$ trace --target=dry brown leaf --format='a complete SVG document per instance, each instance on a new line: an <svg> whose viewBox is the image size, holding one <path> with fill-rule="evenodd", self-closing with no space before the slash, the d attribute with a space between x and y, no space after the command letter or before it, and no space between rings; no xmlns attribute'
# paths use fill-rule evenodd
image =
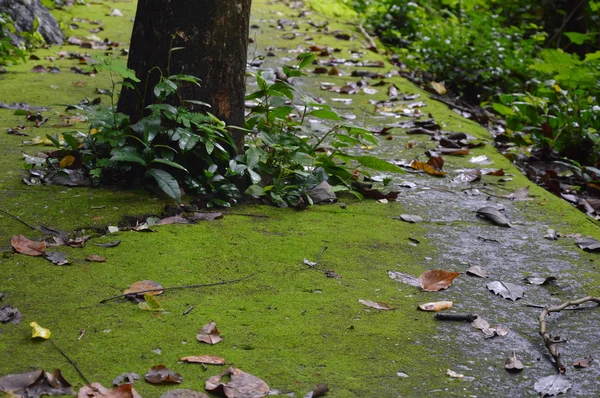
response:
<svg viewBox="0 0 600 398"><path fill-rule="evenodd" d="M573 366L577 368L585 368L590 367L592 362L593 362L593 358L590 356L580 359L578 359L573 362Z"/></svg>
<svg viewBox="0 0 600 398"><path fill-rule="evenodd" d="M148 290L157 289L161 289L164 287L157 282L149 280L143 280L134 283L127 288L122 294L131 294L133 295L138 292L142 292ZM164 293L161 291L155 291L153 292L148 292L149 294L154 295L158 295Z"/></svg>
<svg viewBox="0 0 600 398"><path fill-rule="evenodd" d="M359 299L358 301L362 304L379 310L389 310L393 309L388 304L380 302L376 302L367 300L363 300Z"/></svg>
<svg viewBox="0 0 600 398"><path fill-rule="evenodd" d="M214 321L212 321L208 324L204 325L197 336L197 340L204 343L213 345L218 343L224 340L220 336L219 332Z"/></svg>
<svg viewBox="0 0 600 398"><path fill-rule="evenodd" d="M410 167L416 170L421 170L428 174L435 176L439 176L441 177L446 175L446 172L442 170L437 169L431 165L427 163L413 160L410 164Z"/></svg>
<svg viewBox="0 0 600 398"><path fill-rule="evenodd" d="M516 354L517 353L513 351L512 356L508 357L505 361L505 365L504 366L507 371L513 373L517 373L522 371L524 367L521 361L517 358Z"/></svg>
<svg viewBox="0 0 600 398"><path fill-rule="evenodd" d="M11 245L16 252L22 254L33 256L44 256L46 248L46 243L43 241L40 242L36 241L32 241L22 235L18 235L11 238Z"/></svg>
<svg viewBox="0 0 600 398"><path fill-rule="evenodd" d="M48 395L75 395L70 384L64 378L58 368L52 372L46 372L42 370L19 374L13 374L0 377L0 392L4 392L9 393L9 396L24 397Z"/></svg>
<svg viewBox="0 0 600 398"><path fill-rule="evenodd" d="M220 357L208 355L204 355L200 356L187 356L178 359L181 361L192 363L197 363L217 365L223 365L227 362L225 359Z"/></svg>
<svg viewBox="0 0 600 398"><path fill-rule="evenodd" d="M431 270L423 273L419 276L418 280L420 284L424 291L437 291L446 289L451 286L453 279L460 275L460 273L450 271L442 270Z"/></svg>
<svg viewBox="0 0 600 398"><path fill-rule="evenodd" d="M145 378L149 383L154 384L160 384L175 383L177 384L182 383L183 379L181 375L174 372L169 369L163 365L156 365L151 368L145 376Z"/></svg>
<svg viewBox="0 0 600 398"><path fill-rule="evenodd" d="M129 384L123 384L111 390L107 389L99 383L95 382L85 386L80 389L77 395L77 398L141 398L141 395Z"/></svg>
<svg viewBox="0 0 600 398"><path fill-rule="evenodd" d="M62 168L66 168L70 166L75 162L75 158L71 155L67 155L62 158L59 164L59 167Z"/></svg>
<svg viewBox="0 0 600 398"><path fill-rule="evenodd" d="M484 173L485 175L500 176L504 176L505 174L504 170L503 169L499 169L495 171L489 171Z"/></svg>
<svg viewBox="0 0 600 398"><path fill-rule="evenodd" d="M451 308L454 302L450 301L438 301L436 302L431 302L419 305L418 308L419 308L424 311L432 311L437 312L442 310Z"/></svg>
<svg viewBox="0 0 600 398"><path fill-rule="evenodd" d="M244 372L237 368L229 367L226 371L218 375L210 377L205 384L205 389L210 392L215 393L221 393L228 398L258 398L266 396L271 388L261 379L253 375ZM227 383L221 383L222 376L230 375L230 381Z"/></svg>

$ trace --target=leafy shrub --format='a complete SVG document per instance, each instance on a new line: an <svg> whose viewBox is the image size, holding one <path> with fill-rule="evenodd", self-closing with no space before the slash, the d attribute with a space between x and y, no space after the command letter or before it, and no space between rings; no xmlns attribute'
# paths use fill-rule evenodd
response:
<svg viewBox="0 0 600 398"><path fill-rule="evenodd" d="M313 61L315 55L307 53L300 56L300 61L296 68L283 67L283 72L286 78L278 82L274 73L260 71L255 75L258 89L247 96L247 100L256 101L256 105L248 116L246 126L251 133L248 137L248 148L245 155L245 161L250 171L253 183L246 192L256 197L265 196L273 203L279 206L298 206L312 202L306 192L323 181L328 181L334 191L348 191L361 198L360 193L353 191L353 185L361 176L368 175L368 169L392 172L403 172L399 167L372 156L362 156L352 153L353 149L374 145L378 142L374 134L363 128L347 123L341 123L341 117L327 105L314 102L312 98L306 98L289 83L287 79L302 75L300 69ZM333 125L324 128L324 132L315 132L309 125L309 119L328 121Z"/></svg>
<svg viewBox="0 0 600 398"><path fill-rule="evenodd" d="M364 168L395 172L402 172L401 168L375 157L351 154L351 148L377 144L377 138L368 130L345 123L335 124L322 134L316 133L306 126L308 119L314 118L338 122L342 119L330 107L305 98L288 82L275 80L274 73L258 72L256 78L259 90L248 95L246 99L258 101L247 120L248 142L246 154L233 156L236 146L224 123L208 112L191 112L184 106L175 107L167 103L170 96L179 96L178 89L181 82L198 84L198 78L187 75L162 76L153 91L156 101L146 107L149 114L132 125L127 115L115 111L114 94L119 84L129 84L116 78L139 81L134 74L116 59L107 58L94 65L95 70L109 72L113 88L104 92L112 100L109 107L92 104L77 107L87 113L92 122L88 133L71 132L47 137L61 149L53 161L60 167L82 168L92 177L96 185L123 183L128 185L154 179L160 189L178 202L181 198L180 186L197 195L209 206L228 206L242 198L239 189L246 177L251 183L246 193L257 198L262 197L279 206L299 206L312 203L306 192L327 179L333 186L332 191L348 190L360 197L360 193L352 191L352 183L368 173ZM311 54L304 54L297 68L283 68L287 77L301 76L300 68L310 63L315 57ZM192 102L209 108L208 104L180 98L178 103Z"/></svg>
<svg viewBox="0 0 600 398"><path fill-rule="evenodd" d="M231 179L244 173L247 169L231 157L229 149L235 148L232 138L223 122L208 112L204 113L192 112L183 106L175 107L165 102L172 96L178 95L178 86L180 82L199 83L195 76L179 75L163 76L154 88L156 102L146 107L150 112L134 124L130 123L128 116L115 111L114 94L119 84L128 84L114 79L118 76L139 82L134 74L116 59L107 58L93 66L97 70L110 72L113 88L105 92L111 98L111 106L87 105L80 107L92 120L88 134L64 133L61 141L59 136L48 137L62 149L59 157L71 159L63 164L69 168L69 163L85 169L97 184L125 183L129 185L151 177L164 192L177 201L181 198L180 184L191 192L200 195L208 206L226 206L239 199L241 195ZM187 102L201 103L191 100Z"/></svg>
<svg viewBox="0 0 600 398"><path fill-rule="evenodd" d="M0 14L0 65L10 65L25 60L25 53L22 48L21 48L14 43L11 35L15 35L17 31L15 27L14 22L8 14Z"/></svg>

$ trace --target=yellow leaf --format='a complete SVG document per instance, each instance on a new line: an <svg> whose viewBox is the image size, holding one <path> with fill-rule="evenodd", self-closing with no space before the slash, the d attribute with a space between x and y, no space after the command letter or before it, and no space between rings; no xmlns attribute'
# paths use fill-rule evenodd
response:
<svg viewBox="0 0 600 398"><path fill-rule="evenodd" d="M152 311L164 311L159 301L150 293L145 293L144 296L145 302L142 302L138 303L138 307L143 310Z"/></svg>
<svg viewBox="0 0 600 398"><path fill-rule="evenodd" d="M91 135L95 134L99 132L99 130L95 128L91 128L93 129L90 129L89 134Z"/></svg>
<svg viewBox="0 0 600 398"><path fill-rule="evenodd" d="M37 337L45 339L49 339L51 335L51 334L50 330L42 327L37 323L35 322L31 322L30 325L33 329L31 338L37 338Z"/></svg>
<svg viewBox="0 0 600 398"><path fill-rule="evenodd" d="M561 93L562 91L561 87L557 84L556 83L552 86L557 93Z"/></svg>
<svg viewBox="0 0 600 398"><path fill-rule="evenodd" d="M430 84L433 89L440 95L442 95L446 94L447 91L444 84L433 81Z"/></svg>
<svg viewBox="0 0 600 398"><path fill-rule="evenodd" d="M69 155L68 155L64 157L63 157L60 162L59 164L60 168L65 168L70 166L74 163L75 159L73 156Z"/></svg>

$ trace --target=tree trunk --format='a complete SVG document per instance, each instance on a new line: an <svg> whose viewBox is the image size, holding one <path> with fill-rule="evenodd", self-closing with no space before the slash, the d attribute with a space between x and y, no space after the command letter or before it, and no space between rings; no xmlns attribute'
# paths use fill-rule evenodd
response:
<svg viewBox="0 0 600 398"><path fill-rule="evenodd" d="M137 86L138 92L124 87L119 100L118 110L130 116L133 122L143 116L145 106L154 102L153 87L158 82L161 72L165 76L182 73L199 77L201 86L186 84L181 86L180 95L187 100L197 100L209 103L212 107L210 111L229 125L242 127L244 122L245 73L247 56L248 34L251 0L139 0L133 29L128 66L141 81ZM243 151L243 133L233 128L232 133L239 151ZM198 111L207 110L204 106L186 103L189 109ZM170 51L180 46L184 49Z"/></svg>

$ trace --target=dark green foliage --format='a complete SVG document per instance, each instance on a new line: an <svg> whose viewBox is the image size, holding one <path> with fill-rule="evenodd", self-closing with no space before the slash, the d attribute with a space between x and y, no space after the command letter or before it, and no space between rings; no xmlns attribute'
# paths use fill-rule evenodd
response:
<svg viewBox="0 0 600 398"><path fill-rule="evenodd" d="M16 29L13 21L9 15L4 14L0 14L0 65L8 65L25 60L25 51L13 42L11 35L16 34Z"/></svg>

